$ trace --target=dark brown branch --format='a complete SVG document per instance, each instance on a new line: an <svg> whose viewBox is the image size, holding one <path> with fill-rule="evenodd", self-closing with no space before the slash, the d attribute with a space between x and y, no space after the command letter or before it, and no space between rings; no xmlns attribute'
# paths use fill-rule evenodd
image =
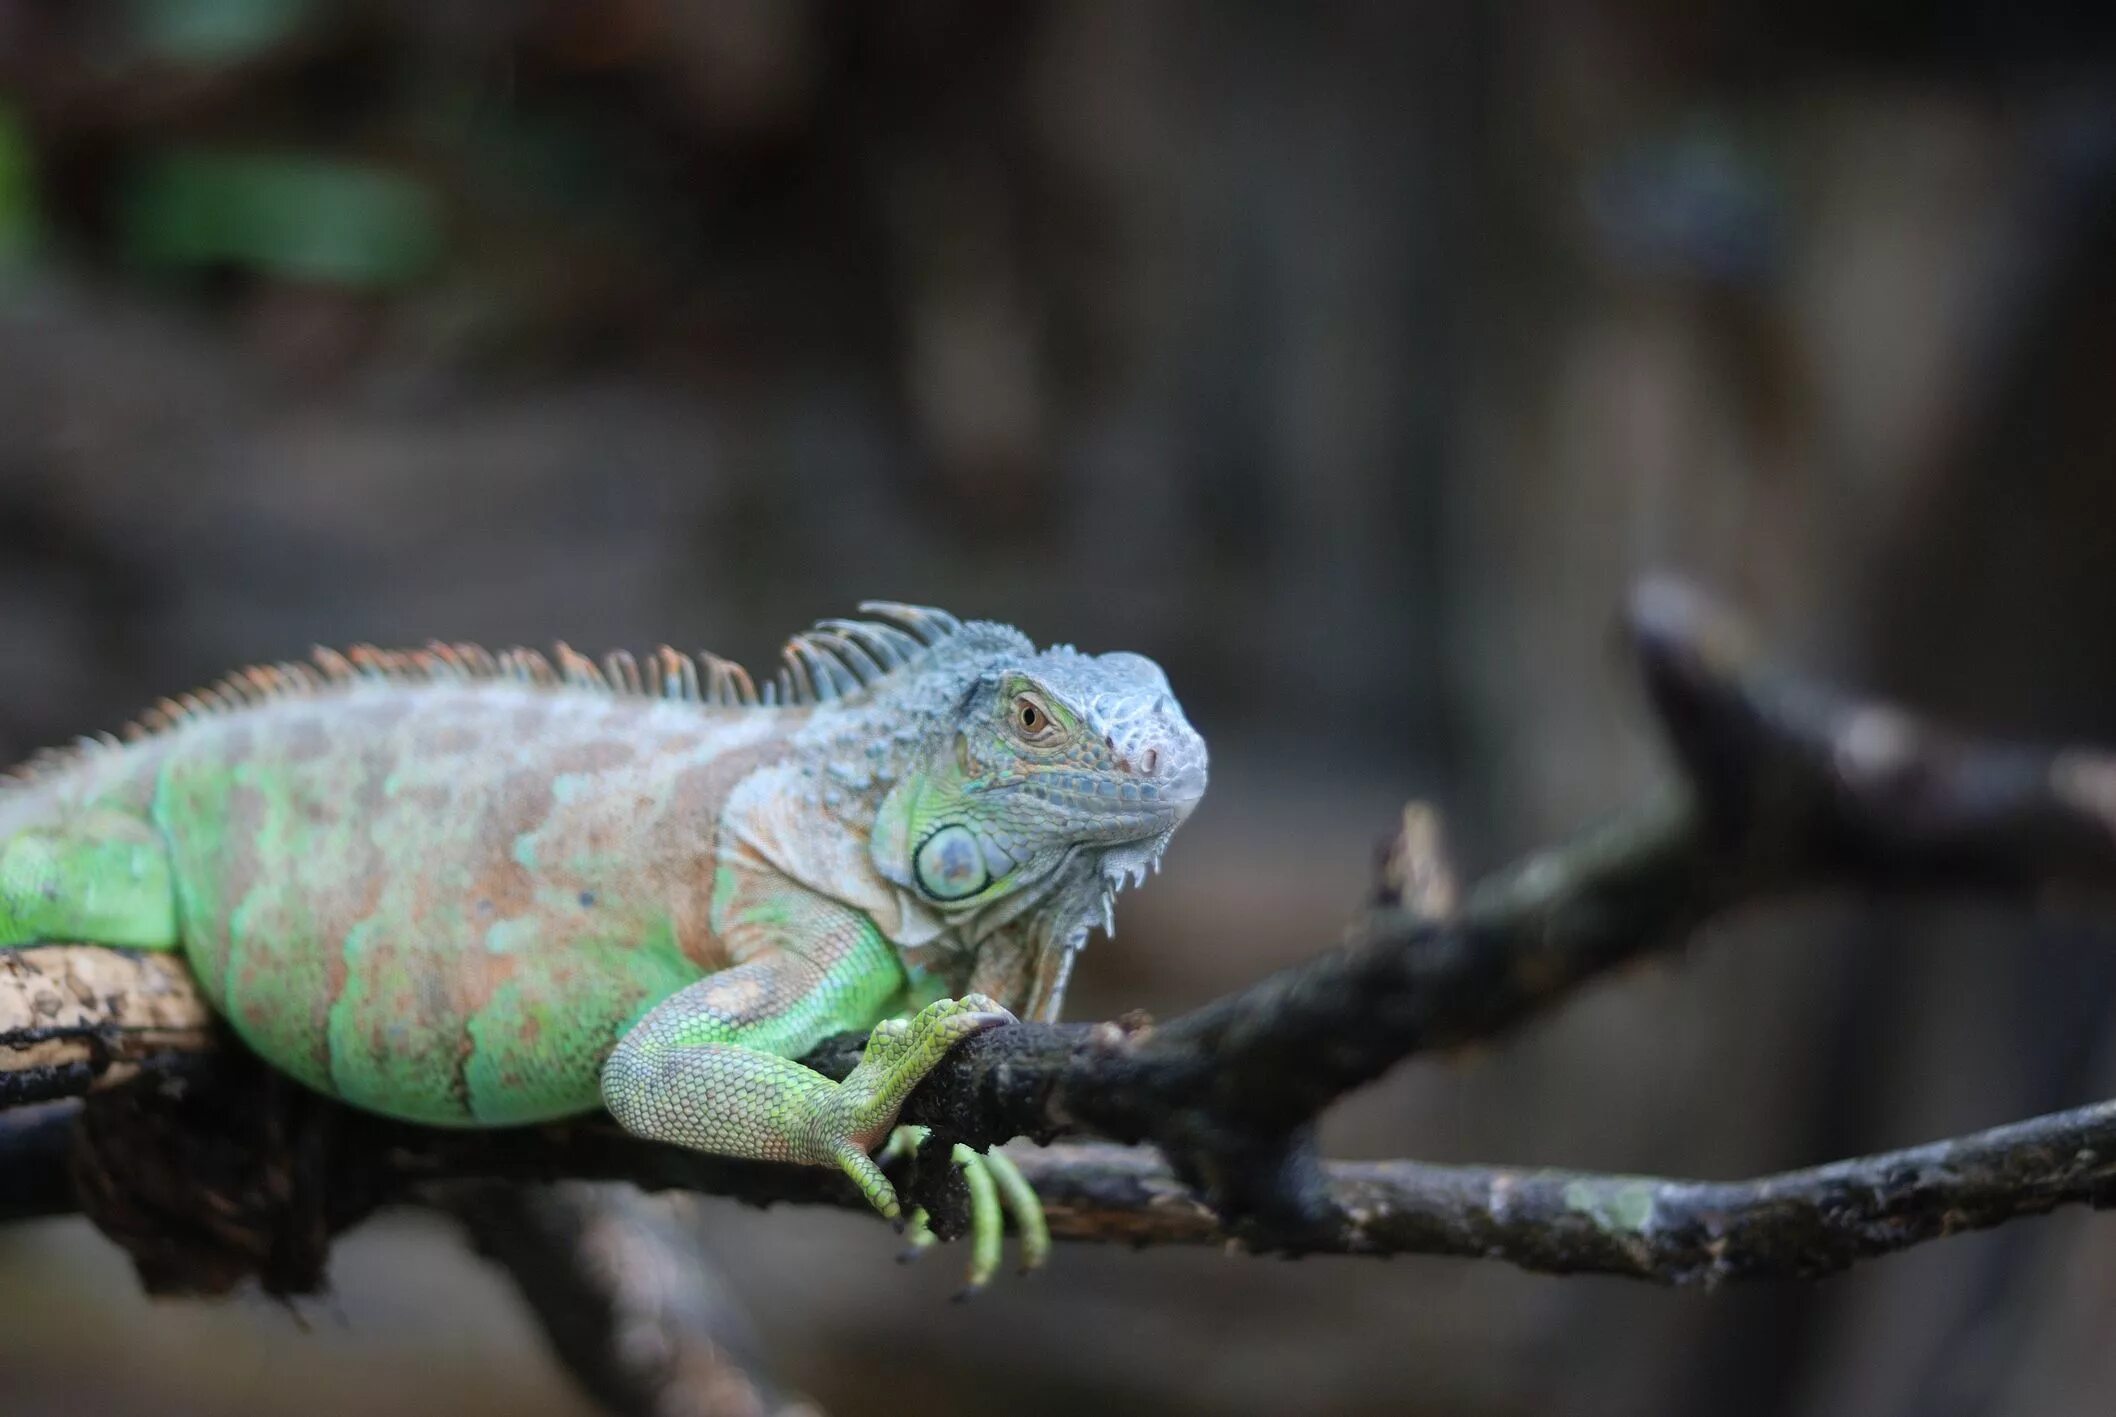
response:
<svg viewBox="0 0 2116 1417"><path fill-rule="evenodd" d="M2101 1103L1931 1144L1748 1181L1708 1182L1524 1168L1434 1165L1407 1161L1326 1163L1318 1179L1342 1223L1308 1247L1311 1252L1367 1256L1421 1254L1497 1260L1540 1272L1609 1274L1671 1285L1821 1276L1940 1237L2082 1204L2101 1209L2116 1203L2116 1103ZM713 1193L759 1205L796 1202L863 1211L865 1202L835 1173L734 1162L642 1142L605 1123L523 1132L426 1134L303 1099L330 1119L330 1140L309 1162L349 1209L330 1218L331 1228L349 1225L386 1201L416 1201L512 1227L508 1184L465 1205L462 1176L503 1183L541 1182L560 1175L626 1179L644 1186ZM1079 1243L1223 1246L1242 1243L1151 1149L1064 1142L1015 1156L1047 1207L1054 1238ZM6 1169L48 1173L64 1167L74 1142L65 1129L48 1125L4 1141ZM540 1310L547 1299L590 1365L608 1360L593 1344L604 1317L572 1287L529 1295ZM129 1149L123 1160L154 1178L169 1164L187 1164L194 1150L180 1137L164 1157ZM188 1242L204 1246L190 1273L209 1272L217 1243L191 1232ZM598 1382L650 1382L655 1375L604 1369ZM529 1240L558 1233L545 1216L530 1227ZM168 1239L168 1218L149 1209L149 1228ZM50 1210L70 1209L71 1201L46 1195Z"/></svg>
<svg viewBox="0 0 2116 1417"><path fill-rule="evenodd" d="M1736 1280L1819 1277L1947 1235L1990 1227L2078 1203L2102 1209L2116 1203L2116 1104L2103 1103L1932 1144L1748 1181L1718 1183L1573 1172L1404 1162L1331 1163L1324 1169L1329 1197L1346 1222L1332 1236L1331 1252L1364 1255L1423 1254L1495 1259L1540 1272L1609 1274L1667 1284L1714 1284ZM1228 1236L1215 1217L1151 1152L1093 1144L1063 1144L1023 1158L1023 1167L1047 1205L1055 1237L1139 1244L1226 1244Z"/></svg>
<svg viewBox="0 0 2116 1417"><path fill-rule="evenodd" d="M1742 903L1829 885L2020 894L2053 885L2116 885L2116 759L2088 749L2048 751L1950 738L1898 712L1765 672L1726 617L1677 584L1653 581L1635 595L1627 624L1641 673L1681 769L1677 783L1655 800L1481 882L1452 915L1386 899L1354 924L1348 942L1156 1028L1021 1024L967 1043L911 1097L905 1117L971 1143L1081 1133L1156 1144L1250 1244L1297 1251L1343 1249L1357 1222L1306 1141L1315 1115L1332 1101L1413 1055L1496 1036L1618 965L1682 944L1702 921ZM388 1143L410 1171L425 1163L437 1174L611 1175L782 1199L838 1198L843 1189L822 1173L765 1171L616 1145L605 1126L466 1138L397 1128ZM83 1055L15 1096L76 1092L101 1071L124 1066L153 1077L202 1050L91 1022L44 1030L43 1044L68 1037ZM342 1153L331 1215L360 1213L404 1177L361 1174L358 1153ZM850 1069L859 1041L840 1038L807 1060L834 1076Z"/></svg>

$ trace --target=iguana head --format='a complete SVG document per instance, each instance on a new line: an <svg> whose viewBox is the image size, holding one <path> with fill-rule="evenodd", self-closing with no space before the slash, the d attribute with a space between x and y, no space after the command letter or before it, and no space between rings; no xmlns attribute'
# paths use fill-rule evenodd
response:
<svg viewBox="0 0 2116 1417"><path fill-rule="evenodd" d="M1038 651L1016 631L974 623L952 634L928 663L929 681L947 688L924 699L931 723L879 811L870 845L877 870L953 922L972 943L1007 922L1031 916L1043 941L1076 948L1093 923L1108 924L1114 893L1156 866L1173 833L1195 808L1207 785L1207 752L1155 662L1133 653L1083 654L1064 646Z"/></svg>

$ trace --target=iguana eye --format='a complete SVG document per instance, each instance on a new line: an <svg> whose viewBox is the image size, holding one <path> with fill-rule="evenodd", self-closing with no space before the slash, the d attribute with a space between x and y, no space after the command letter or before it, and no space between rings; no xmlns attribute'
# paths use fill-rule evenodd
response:
<svg viewBox="0 0 2116 1417"><path fill-rule="evenodd" d="M1047 737L1053 730L1052 718L1048 711L1031 696L1023 695L1015 699L1012 710L1012 723L1018 735L1028 741L1039 741Z"/></svg>

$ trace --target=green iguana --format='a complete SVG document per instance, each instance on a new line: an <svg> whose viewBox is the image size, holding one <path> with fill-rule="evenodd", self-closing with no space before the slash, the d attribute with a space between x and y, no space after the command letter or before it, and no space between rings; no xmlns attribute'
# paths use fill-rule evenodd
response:
<svg viewBox="0 0 2116 1417"><path fill-rule="evenodd" d="M201 693L162 703L128 733L36 758L0 789L0 947L53 939L182 951L212 1003L257 1054L310 1087L378 1113L434 1125L503 1127L607 1108L630 1131L711 1153L841 1167L886 1217L899 1200L874 1158L909 1090L960 1040L1021 1015L1054 1017L1075 955L1128 879L1142 879L1206 789L1207 754L1154 662L1134 654L1039 650L1015 629L893 603L865 603L866 621L827 621L787 643L783 667L760 691L741 668L712 655L584 658L439 645L413 653L366 649L244 671ZM1027 1260L1041 1259L1041 1210L1010 1164L956 1149L973 1198L973 1286L997 1265L1002 1195L1022 1226ZM794 1062L828 1034L872 1029L859 1066L837 1083Z"/></svg>

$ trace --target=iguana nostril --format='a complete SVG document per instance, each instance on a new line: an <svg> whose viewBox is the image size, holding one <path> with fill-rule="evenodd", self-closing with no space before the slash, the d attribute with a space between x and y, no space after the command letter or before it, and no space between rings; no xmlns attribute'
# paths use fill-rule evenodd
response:
<svg viewBox="0 0 2116 1417"><path fill-rule="evenodd" d="M1145 750L1140 760L1140 769L1146 776L1151 776L1156 773L1159 761L1157 749L1150 747Z"/></svg>

